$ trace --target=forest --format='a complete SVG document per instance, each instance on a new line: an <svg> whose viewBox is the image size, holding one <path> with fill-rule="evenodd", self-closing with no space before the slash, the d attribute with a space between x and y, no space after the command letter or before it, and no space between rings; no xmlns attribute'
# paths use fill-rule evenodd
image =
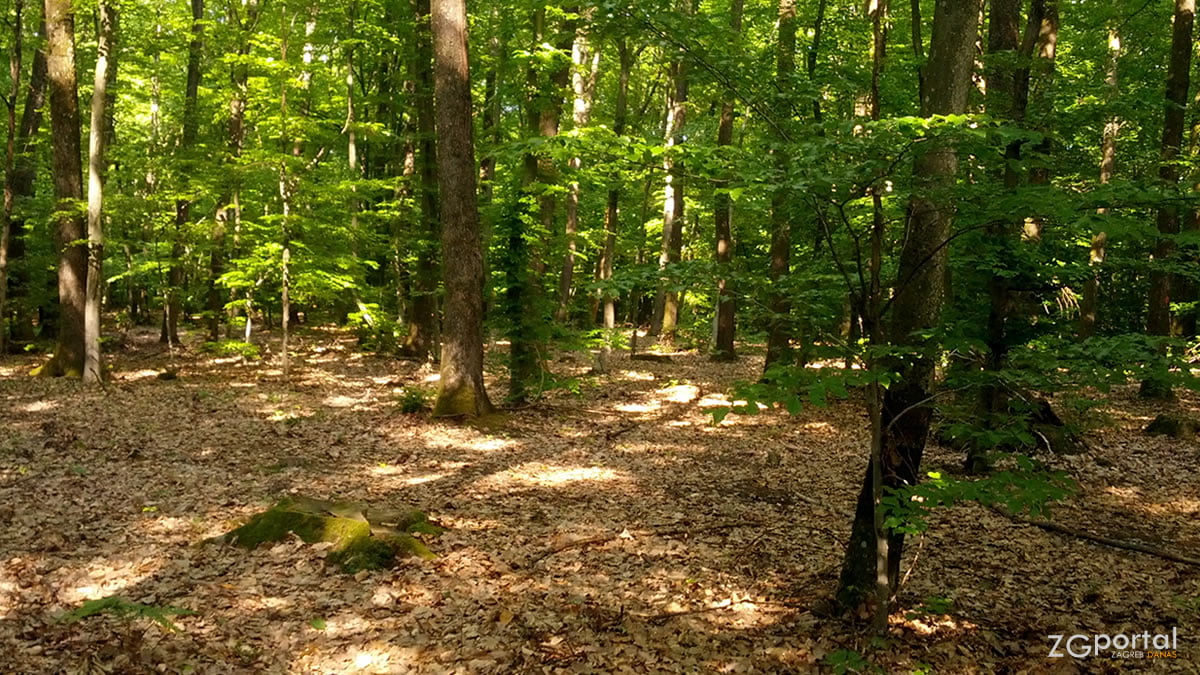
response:
<svg viewBox="0 0 1200 675"><path fill-rule="evenodd" d="M6 113L0 246L0 671L18 673L1017 673L1200 672L1200 58L1192 0L0 0L0 97Z"/></svg>

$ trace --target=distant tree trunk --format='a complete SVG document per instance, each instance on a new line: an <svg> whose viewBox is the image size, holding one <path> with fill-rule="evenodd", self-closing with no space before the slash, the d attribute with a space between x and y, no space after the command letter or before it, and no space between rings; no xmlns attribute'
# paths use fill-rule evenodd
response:
<svg viewBox="0 0 1200 675"><path fill-rule="evenodd" d="M1162 186L1173 189L1179 181L1179 170L1176 163L1182 143L1193 49L1192 36L1195 11L1195 0L1176 0L1173 21L1172 41L1166 88L1166 102L1161 145L1161 160L1159 174ZM1158 240L1153 253L1153 267L1151 271L1147 319L1147 335L1165 337L1170 335L1172 326L1170 306L1171 300L1171 275L1164 267L1175 255L1174 235L1180 232L1180 209L1177 205L1169 204L1158 208L1157 227L1162 236ZM1141 395L1148 398L1171 399L1175 395L1164 373L1155 373L1141 382Z"/></svg>
<svg viewBox="0 0 1200 675"><path fill-rule="evenodd" d="M408 334L404 348L405 355L422 360L428 359L435 353L437 340L437 265L439 230L437 162L434 134L434 111L432 69L432 48L429 28L430 0L415 0L416 39L411 73L414 89L418 139L416 157L418 164L420 219L419 239L415 244L417 255L417 268L409 306Z"/></svg>
<svg viewBox="0 0 1200 675"><path fill-rule="evenodd" d="M58 278L59 308L60 313L56 351L53 358L38 371L43 375L81 377L84 363L84 312L87 266L86 247L80 243L86 239L85 221L79 205L83 197L81 167L81 139L75 61L74 11L70 0L45 0L46 42L52 133L52 166L56 204L55 244L59 253Z"/></svg>
<svg viewBox="0 0 1200 675"><path fill-rule="evenodd" d="M9 253L13 212L15 199L14 185L15 153L18 132L16 107L21 85L20 81L23 44L23 0L13 0L12 39L9 62L10 89L6 100L7 124L4 173L3 219L0 223L0 359L8 352L9 325L7 303Z"/></svg>
<svg viewBox="0 0 1200 675"><path fill-rule="evenodd" d="M85 357L82 377L84 382L99 383L103 378L103 371L100 340L101 336L102 269L104 237L103 224L103 191L105 175L105 147L109 131L105 128L106 110L108 102L109 65L116 37L118 17L117 9L107 0L99 0L99 21L98 48L91 105L89 141L89 172L87 213L88 259L85 306Z"/></svg>
<svg viewBox="0 0 1200 675"><path fill-rule="evenodd" d="M573 119L575 129L582 129L590 123L593 93L598 72L600 52L591 50L586 28L579 28L572 51L573 72L572 79L574 96ZM579 181L574 179L569 186L566 214L566 250L560 275L559 290L559 301L554 318L559 322L567 320L571 301L579 222L578 209L580 193ZM572 171L579 171L582 160L578 157L572 157L567 164Z"/></svg>
<svg viewBox="0 0 1200 675"><path fill-rule="evenodd" d="M955 206L944 193L955 184L958 166L955 147L941 143L924 148L914 161L915 188L908 207L909 217L894 288L890 337L892 343L919 351L914 359L893 365L900 374L883 395L881 426L883 430L881 476L885 489L916 484L933 411L928 400L933 387L934 355L923 352L921 332L938 325L944 293L947 246ZM982 0L937 0L929 60L926 65L923 116L962 114L966 110L973 66L973 51L979 24ZM857 607L876 586L876 552L873 466L868 466L861 490L837 592L838 603L845 608ZM903 547L903 534L893 533L887 537L889 580L895 588Z"/></svg>
<svg viewBox="0 0 1200 675"><path fill-rule="evenodd" d="M433 0L431 21L434 47L434 81L439 193L442 224L443 273L446 291L440 385L433 412L435 416L480 416L492 411L483 383L482 299L483 287L483 255L477 202L467 35L467 20L464 0Z"/></svg>
<svg viewBox="0 0 1200 675"><path fill-rule="evenodd" d="M665 177L662 238L659 268L664 271L681 260L683 237L685 194L684 168L682 160L674 150L684 142L683 128L686 121L689 83L688 78L688 62L681 52L668 68L670 83L667 93L667 119L665 135L664 171ZM677 327L679 311L679 293L669 288L670 283L662 283L656 294L650 334L658 335L663 344L673 344ZM681 0L684 14L694 13L694 0Z"/></svg>
<svg viewBox="0 0 1200 675"><path fill-rule="evenodd" d="M1093 235L1089 255L1089 265L1094 269L1084 284L1080 306L1079 338L1086 339L1095 335L1099 302L1100 282L1099 268L1104 262L1106 256L1107 232L1101 231ZM1106 120L1102 136L1099 182L1106 185L1111 182L1115 167L1116 144L1121 124L1119 117L1113 116ZM1111 104L1119 92L1118 66L1121 49L1120 37L1117 27L1110 27L1109 32L1109 57L1106 81L1106 101ZM1098 213L1105 216L1108 212L1108 208L1099 208Z"/></svg>
<svg viewBox="0 0 1200 675"><path fill-rule="evenodd" d="M4 223L4 233L7 237L7 259L10 263L23 257L25 248L25 218L14 215L13 211L18 201L32 197L34 193L34 182L37 164L32 157L34 138L41 126L46 95L47 65L45 50L38 48L34 52L24 104L16 134L15 147L16 151L11 171L5 174L5 201L6 215ZM33 327L29 317L21 315L18 307L7 307L5 315L13 317L7 328L14 339L29 340L33 338ZM6 271L8 278L3 288L11 291L8 296L9 302L25 292L26 280L24 276ZM39 28L39 33L45 35L44 23Z"/></svg>
<svg viewBox="0 0 1200 675"><path fill-rule="evenodd" d="M620 218L621 174L617 172L612 178L614 182L608 191L604 221L605 237L598 268L600 282L607 284L612 280ZM625 134L628 109L628 91L633 62L633 56L626 37L622 36L617 43L619 65L618 84L614 113L613 132L619 138ZM611 347L615 334L616 312L616 294L608 287L602 289L604 339L597 371L607 372Z"/></svg>
<svg viewBox="0 0 1200 675"><path fill-rule="evenodd" d="M729 181L727 177L716 181L714 200L715 256L718 268L718 294L716 306L716 332L713 359L719 361L733 361L736 357L734 345L735 331L735 303L730 276L733 251L732 224L732 201L728 191ZM730 146L732 142L734 114L734 92L728 91L722 104L718 126L717 142L718 148ZM744 0L732 0L730 11L730 28L736 37L741 31Z"/></svg>
<svg viewBox="0 0 1200 675"><path fill-rule="evenodd" d="M497 25L490 43L493 65L485 74L485 98L482 119L482 130L485 140L490 146L489 151L480 159L481 205L490 205L493 200L496 165L496 153L501 143L500 132L501 101L499 95L499 62L505 55L502 25ZM500 19L500 9L496 5L492 10L492 23L498 23Z"/></svg>
<svg viewBox="0 0 1200 675"><path fill-rule="evenodd" d="M789 294L780 287L790 270L791 234L791 215L788 210L792 195L782 175L772 193L770 218L771 224L770 260L768 273L772 288L768 302L770 315L764 373L778 365L790 363L792 358L790 313L791 305ZM776 55L776 78L782 90L787 91L788 81L795 75L795 62L797 22L795 0L779 0L779 34ZM778 173L783 174L787 171L787 161L782 153L777 150L775 160ZM787 140L777 132L776 141L781 144Z"/></svg>
<svg viewBox="0 0 1200 675"><path fill-rule="evenodd" d="M168 271L168 286L160 342L175 345L179 345L178 328L179 318L182 311L180 288L183 282L182 258L184 251L182 238L184 229L190 219L191 198L185 197L176 200L171 255ZM203 49L203 38L204 0L191 0L192 21L191 28L191 39L188 46L187 75L185 88L183 121L179 152L186 155L195 143L199 122L197 111L198 92L201 75L200 61Z"/></svg>

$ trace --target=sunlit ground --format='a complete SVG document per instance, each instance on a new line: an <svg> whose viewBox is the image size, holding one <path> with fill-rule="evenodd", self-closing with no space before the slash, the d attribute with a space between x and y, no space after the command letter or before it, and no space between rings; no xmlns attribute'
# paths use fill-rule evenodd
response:
<svg viewBox="0 0 1200 675"><path fill-rule="evenodd" d="M824 618L817 609L835 583L866 452L865 417L855 399L794 416L762 406L758 415L730 414L714 425L713 410L746 404L730 396L735 381L756 379L760 358L716 365L695 354L674 352L670 363L634 361L615 354L610 376L590 376L590 355L566 355L552 363L558 377L577 377L578 393L559 391L486 425L446 423L400 409L407 392L435 392L438 376L430 366L359 354L348 337L322 329L297 339L290 385L283 383L276 354L257 362L160 349L149 332L112 359L114 378L102 393L73 383L24 378L35 357L0 363L0 671L78 672L84 663L117 672L482 672L807 672L826 667L841 649L864 653L885 672L1047 672L1045 635L1062 631L1149 630L1171 620L1183 636L1200 630L1200 579L1193 568L1049 534L970 505L936 512L927 535L910 539L905 579L886 649L873 649L861 630L864 617ZM1119 393L1110 402L1112 425L1096 431L1089 455L1044 459L1080 481L1081 492L1051 513L1056 520L1111 536L1134 537L1183 551L1200 551L1200 478L1193 446L1137 433L1154 411ZM438 559L406 562L394 570L346 576L325 565L326 546L287 541L251 552L198 543L225 531L286 493L423 509L449 531L429 543ZM100 616L64 623L62 613L111 594L147 606L195 612L168 616L178 633L145 616ZM961 460L956 453L933 446L926 468L951 472ZM487 382L495 402L503 400L503 380L491 373Z"/></svg>

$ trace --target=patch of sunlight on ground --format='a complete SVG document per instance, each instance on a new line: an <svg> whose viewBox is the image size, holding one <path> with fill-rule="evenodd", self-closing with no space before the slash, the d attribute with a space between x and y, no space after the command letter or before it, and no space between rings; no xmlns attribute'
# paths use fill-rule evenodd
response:
<svg viewBox="0 0 1200 675"><path fill-rule="evenodd" d="M354 397L341 394L326 397L322 402L326 406L337 408L351 408L358 404L363 403L364 399L360 397Z"/></svg>
<svg viewBox="0 0 1200 675"><path fill-rule="evenodd" d="M162 371L154 369L141 369L143 370L127 371L121 374L121 379L125 381L133 381L151 379L156 378Z"/></svg>
<svg viewBox="0 0 1200 675"><path fill-rule="evenodd" d="M52 401L40 400L42 401L37 401L17 407L19 411L32 413L49 411L57 408L61 405L56 401Z"/></svg>
<svg viewBox="0 0 1200 675"><path fill-rule="evenodd" d="M1152 512L1181 513L1184 514L1195 514L1200 515L1200 500L1196 499L1181 498L1154 505L1148 509Z"/></svg>
<svg viewBox="0 0 1200 675"><path fill-rule="evenodd" d="M649 413L660 409L661 405L656 401L652 401L644 404L637 404L633 403L621 404L614 406L614 409L621 412L638 413Z"/></svg>
<svg viewBox="0 0 1200 675"><path fill-rule="evenodd" d="M558 466L539 463L527 463L512 468L506 471L484 479L481 483L490 485L494 484L498 487L508 487L514 483L525 486L546 487L557 487L572 483L587 482L592 483L628 480L628 476L607 467Z"/></svg>
<svg viewBox="0 0 1200 675"><path fill-rule="evenodd" d="M106 559L94 561L78 572L77 585L72 588L65 588L59 594L58 599L69 604L79 604L88 600L99 599L116 594L122 590L133 586L149 578L161 568L162 560L156 557L142 557L125 561L114 561Z"/></svg>
<svg viewBox="0 0 1200 675"><path fill-rule="evenodd" d="M624 371L623 376L629 379L640 381L651 381L655 380L655 375L650 372L627 370L629 371Z"/></svg>
<svg viewBox="0 0 1200 675"><path fill-rule="evenodd" d="M418 485L446 478L450 474L442 472L440 473L432 473L405 478L399 481L401 485L410 486ZM386 465L373 467L368 471L372 474L378 476L401 476L407 473L407 470L401 467Z"/></svg>
<svg viewBox="0 0 1200 675"><path fill-rule="evenodd" d="M15 608L17 603L19 585L14 581L10 580L5 577L0 577L0 619L4 619L8 618Z"/></svg>
<svg viewBox="0 0 1200 675"><path fill-rule="evenodd" d="M424 377L422 381L426 383L431 383L440 382L440 373L434 373L428 375Z"/></svg>
<svg viewBox="0 0 1200 675"><path fill-rule="evenodd" d="M160 516L162 517L144 519L136 522L136 529L147 534L172 535L183 533L190 534L195 530L192 519L173 516Z"/></svg>
<svg viewBox="0 0 1200 675"><path fill-rule="evenodd" d="M675 403L688 403L696 400L699 396L700 390L698 386L692 385L675 385L677 386L667 387L658 391L659 394L664 396L666 400Z"/></svg>
<svg viewBox="0 0 1200 675"><path fill-rule="evenodd" d="M1109 486L1104 489L1104 492L1113 496L1123 499L1142 499L1141 488L1133 487Z"/></svg>
<svg viewBox="0 0 1200 675"><path fill-rule="evenodd" d="M948 616L924 616L905 620L901 623L920 635L925 636L941 635L946 636L963 633L976 630L979 626L969 621Z"/></svg>

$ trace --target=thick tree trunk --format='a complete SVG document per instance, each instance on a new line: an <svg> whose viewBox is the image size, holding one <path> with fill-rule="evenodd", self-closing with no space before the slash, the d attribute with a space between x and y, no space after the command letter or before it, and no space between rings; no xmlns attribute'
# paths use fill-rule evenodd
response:
<svg viewBox="0 0 1200 675"><path fill-rule="evenodd" d="M86 248L82 243L86 238L85 220L78 206L83 196L81 166L81 139L75 61L74 12L70 0L45 0L47 66L50 100L52 136L52 166L56 204L55 211L55 244L59 253L58 269L59 319L57 346L54 357L38 371L43 375L80 377L83 371L84 355L84 312L87 266Z"/></svg>
<svg viewBox="0 0 1200 675"><path fill-rule="evenodd" d="M1161 145L1159 178L1165 188L1174 188L1179 180L1179 170L1176 164L1183 138L1193 48L1192 38L1195 10L1195 0L1176 0L1173 20L1172 41L1166 88L1166 102ZM1171 275L1164 267L1175 255L1174 235L1179 234L1181 216L1179 206L1169 204L1158 208L1157 227L1162 237L1158 238L1152 258L1155 267L1151 269L1146 332L1149 336L1165 337L1170 335L1172 326L1171 307ZM1174 396L1171 386L1162 373L1156 373L1144 379L1141 385L1141 394L1147 398L1170 399Z"/></svg>
<svg viewBox="0 0 1200 675"><path fill-rule="evenodd" d="M732 219L733 212L732 201L728 191L729 181L727 177L716 181L714 201L715 255L718 271L717 288L715 349L712 358L718 361L733 361L736 357L734 345L735 331L735 305L731 274L733 252ZM734 111L733 92L726 92L725 100L722 104L718 126L717 142L718 148L730 146L732 142ZM741 33L744 0L732 0L730 12L730 25L732 33L736 36Z"/></svg>
<svg viewBox="0 0 1200 675"><path fill-rule="evenodd" d="M914 359L893 365L900 375L883 396L881 423L883 429L881 478L886 489L917 483L933 410L928 402L932 390L935 359L919 335L939 323L943 298L948 240L955 207L945 193L955 183L958 165L955 149L947 144L931 144L916 157L914 168L915 188L909 204L907 231L901 252L892 302L890 340L917 352ZM926 65L923 116L962 114L966 109L973 65L973 50L978 29L982 0L937 0L929 60ZM837 592L838 603L845 608L857 607L876 586L875 510L871 477L875 467L869 465L863 482ZM888 539L889 583L896 585L903 548L903 535L893 532Z"/></svg>
<svg viewBox="0 0 1200 675"><path fill-rule="evenodd" d="M490 413L492 409L483 384L482 297L484 281L472 129L472 111L467 42L467 20L464 0L433 0L431 17L434 49L435 110L444 279L446 291L440 385L433 412L435 416L476 416Z"/></svg>
<svg viewBox="0 0 1200 675"><path fill-rule="evenodd" d="M104 238L103 223L103 193L105 174L105 153L109 132L105 127L106 112L108 105L107 88L109 81L109 69L116 37L118 16L117 9L107 0L100 0L98 46L91 105L89 141L87 226L88 242L88 261L85 306L85 357L82 377L85 382L98 383L103 380L103 370L100 340L101 336L102 267Z"/></svg>

